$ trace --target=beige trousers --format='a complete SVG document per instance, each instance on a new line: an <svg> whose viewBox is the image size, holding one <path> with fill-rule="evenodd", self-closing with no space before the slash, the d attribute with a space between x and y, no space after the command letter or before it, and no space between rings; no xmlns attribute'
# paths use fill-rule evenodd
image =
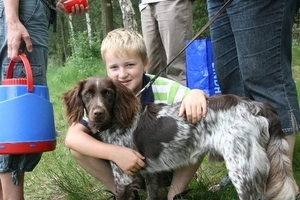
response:
<svg viewBox="0 0 300 200"><path fill-rule="evenodd" d="M145 42L150 63L148 73L151 74L156 74L163 68L184 48L186 41L191 39L193 35L192 30L193 17L192 4L190 0L171 0L169 1L164 1L148 4L146 8L141 11L141 15L142 31ZM186 67L185 65L186 61L185 51L161 74L163 76L176 81L185 86L186 84Z"/></svg>

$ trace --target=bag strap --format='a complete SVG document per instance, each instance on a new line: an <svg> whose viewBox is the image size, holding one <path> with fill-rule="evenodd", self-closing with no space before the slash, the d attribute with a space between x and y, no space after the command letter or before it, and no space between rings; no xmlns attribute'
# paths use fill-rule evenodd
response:
<svg viewBox="0 0 300 200"><path fill-rule="evenodd" d="M143 87L136 95L138 97L144 90L148 89L151 85L161 74L164 70L170 66L181 53L185 51L188 46L196 39L212 24L226 9L232 2L234 0L228 0L220 9L203 27L201 29L190 41L168 64L162 69L150 80L148 84Z"/></svg>

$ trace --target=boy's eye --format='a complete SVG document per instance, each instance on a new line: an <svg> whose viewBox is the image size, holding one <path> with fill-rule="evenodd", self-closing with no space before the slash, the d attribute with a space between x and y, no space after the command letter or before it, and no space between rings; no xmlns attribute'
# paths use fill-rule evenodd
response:
<svg viewBox="0 0 300 200"><path fill-rule="evenodd" d="M110 69L117 69L119 67L115 66L111 66Z"/></svg>
<svg viewBox="0 0 300 200"><path fill-rule="evenodd" d="M126 65L127 66L125 67L130 69L134 67L136 65L133 63L129 63Z"/></svg>

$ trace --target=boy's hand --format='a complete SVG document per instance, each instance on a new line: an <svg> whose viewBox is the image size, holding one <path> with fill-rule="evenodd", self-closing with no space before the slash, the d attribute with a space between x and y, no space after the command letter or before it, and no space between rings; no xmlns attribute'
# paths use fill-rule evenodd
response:
<svg viewBox="0 0 300 200"><path fill-rule="evenodd" d="M123 147L118 147L120 148L116 149L116 153L113 160L112 161L116 163L123 171L129 175L133 176L134 175L142 168L146 167L146 165L143 160L146 158L141 155L141 154L134 150L129 148Z"/></svg>
<svg viewBox="0 0 300 200"><path fill-rule="evenodd" d="M207 96L202 90L194 89L187 94L187 95L182 102L179 112L179 115L177 116L182 117L185 113L188 121L194 124L201 120L203 116L204 117L205 117L207 113Z"/></svg>

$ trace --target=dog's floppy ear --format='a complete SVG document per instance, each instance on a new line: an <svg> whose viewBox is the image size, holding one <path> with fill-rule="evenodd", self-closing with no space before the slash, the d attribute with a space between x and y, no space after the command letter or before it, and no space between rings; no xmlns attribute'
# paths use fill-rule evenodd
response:
<svg viewBox="0 0 300 200"><path fill-rule="evenodd" d="M135 96L134 92L123 85L118 81L113 81L116 87L116 98L114 108L114 115L116 119L122 126L126 127L130 125L131 125L133 119L136 113L138 112L140 104L139 99Z"/></svg>
<svg viewBox="0 0 300 200"><path fill-rule="evenodd" d="M84 80L77 82L77 85L72 89L68 91L63 94L63 103L65 104L66 108L66 113L68 120L68 122L69 124L76 123L80 122L84 115L84 106L81 97L81 93L83 86L86 82L86 80Z"/></svg>

